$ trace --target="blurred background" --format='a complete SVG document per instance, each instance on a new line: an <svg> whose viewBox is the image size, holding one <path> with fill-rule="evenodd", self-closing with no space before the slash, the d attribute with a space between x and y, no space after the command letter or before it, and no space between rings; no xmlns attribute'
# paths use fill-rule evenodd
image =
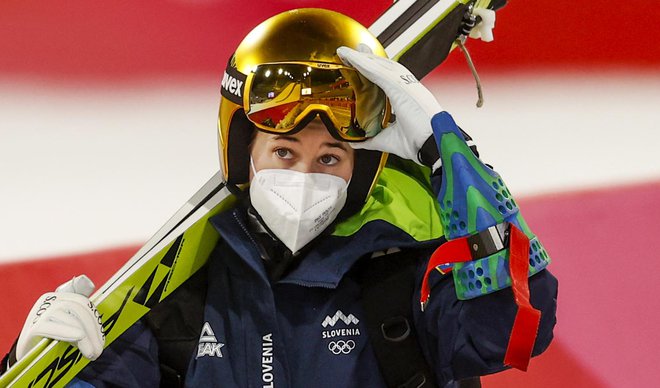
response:
<svg viewBox="0 0 660 388"><path fill-rule="evenodd" d="M82 1L53 2L5 0L0 5L0 298L0 352L10 349L35 298L76 274L86 273L100 286L218 169L216 127L220 82L227 59L245 34L263 19L290 8L319 7L341 11L368 26L391 4L387 1L311 0L252 1L200 0ZM516 197L527 220L554 260L549 269L561 280L556 338L547 353L532 361L529 372L509 371L483 379L485 387L523 386L546 387L654 386L660 378L657 363L660 318L658 253L652 243L660 233L660 27L658 7L646 0L618 2L533 1L511 0L497 15L494 43L467 42L484 86L485 107L476 109L476 89L464 59L458 50L424 81L459 124L473 136L484 159L499 171Z"/></svg>

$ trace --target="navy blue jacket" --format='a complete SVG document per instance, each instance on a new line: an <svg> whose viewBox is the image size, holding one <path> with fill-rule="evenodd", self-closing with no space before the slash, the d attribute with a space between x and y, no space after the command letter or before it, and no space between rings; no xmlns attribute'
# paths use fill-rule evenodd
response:
<svg viewBox="0 0 660 388"><path fill-rule="evenodd" d="M221 241L210 259L208 270L208 282L203 325L196 354L191 354L186 386L259 387L383 387L384 383L368 338L360 296L360 286L348 273L358 260L368 260L372 253L396 247L419 256L418 286L430 255L439 241L420 243L398 228L383 221L370 221L354 235L347 237L325 236L317 240L297 267L278 281L271 284L249 228L245 209L239 207L215 217L211 220L221 236ZM452 277L433 271L431 278L431 299L424 313L419 310L419 286L413 298L414 322L424 354L435 372L438 383L443 386L456 379L497 372L505 368L502 364L516 309L510 288L470 300L457 300ZM159 386L158 344L145 324L137 323L104 351L102 357L82 371L79 378L99 387L115 384L126 387ZM542 314L534 355L541 353L550 343L555 320L557 280L545 269L530 279L531 302Z"/></svg>

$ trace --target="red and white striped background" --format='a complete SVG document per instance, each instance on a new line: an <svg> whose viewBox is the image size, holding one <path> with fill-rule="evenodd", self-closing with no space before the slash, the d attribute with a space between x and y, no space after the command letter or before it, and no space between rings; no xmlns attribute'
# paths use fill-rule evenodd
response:
<svg viewBox="0 0 660 388"><path fill-rule="evenodd" d="M0 293L0 351L11 346L32 303L41 294L78 273L86 273L100 285L217 169L215 127L220 78L229 53L256 23L280 11L307 5L339 10L368 25L390 4L383 0L364 3L341 0L278 1L180 0L90 3L85 1L49 2L7 0L0 4ZM523 386L653 386L660 377L656 364L660 317L657 274L660 270L653 242L660 231L660 112L660 76L659 11L649 1L582 3L566 0L512 1L498 14L494 43L468 43L485 87L486 106L475 109L476 92L462 57L457 52L425 81L441 103L476 140L485 159L496 167L520 201L523 213L554 259L551 269L561 279L556 340L544 355L532 361L529 373L510 371L483 379L486 387Z"/></svg>

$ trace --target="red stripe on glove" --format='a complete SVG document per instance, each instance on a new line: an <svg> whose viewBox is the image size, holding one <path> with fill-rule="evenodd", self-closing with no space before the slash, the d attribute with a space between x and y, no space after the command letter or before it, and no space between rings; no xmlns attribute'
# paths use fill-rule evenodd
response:
<svg viewBox="0 0 660 388"><path fill-rule="evenodd" d="M446 242L436 249L432 255L427 266L425 274L423 279L421 291L420 301L423 311L430 296L430 288L428 280L431 271L441 264L449 263L464 262L472 260L471 254L466 237L463 237Z"/></svg>
<svg viewBox="0 0 660 388"><path fill-rule="evenodd" d="M510 230L510 253L509 262L513 293L518 310L514 322L504 360L505 364L521 370L526 371L529 363L537 334L541 315L540 311L533 308L530 302L530 296L528 280L528 266L530 243L528 237L511 223Z"/></svg>

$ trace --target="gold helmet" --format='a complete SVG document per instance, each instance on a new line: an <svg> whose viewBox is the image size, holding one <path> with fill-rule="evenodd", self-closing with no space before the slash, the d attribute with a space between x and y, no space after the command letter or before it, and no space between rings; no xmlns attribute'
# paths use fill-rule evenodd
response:
<svg viewBox="0 0 660 388"><path fill-rule="evenodd" d="M337 47L344 46L357 49L366 45L374 54L386 57L385 50L377 39L363 26L349 17L330 10L308 8L292 10L275 15L258 25L243 39L230 59L223 75L218 123L220 159L225 181L235 185L243 185L249 182L249 144L255 129L271 133L292 133L301 129L316 116L320 117L332 135L343 141L359 141L374 135L388 123L390 110L389 103L382 90L343 63L336 53ZM363 206L385 162L387 155L376 151L356 150L353 175L348 190L348 198L345 209L351 214Z"/></svg>

